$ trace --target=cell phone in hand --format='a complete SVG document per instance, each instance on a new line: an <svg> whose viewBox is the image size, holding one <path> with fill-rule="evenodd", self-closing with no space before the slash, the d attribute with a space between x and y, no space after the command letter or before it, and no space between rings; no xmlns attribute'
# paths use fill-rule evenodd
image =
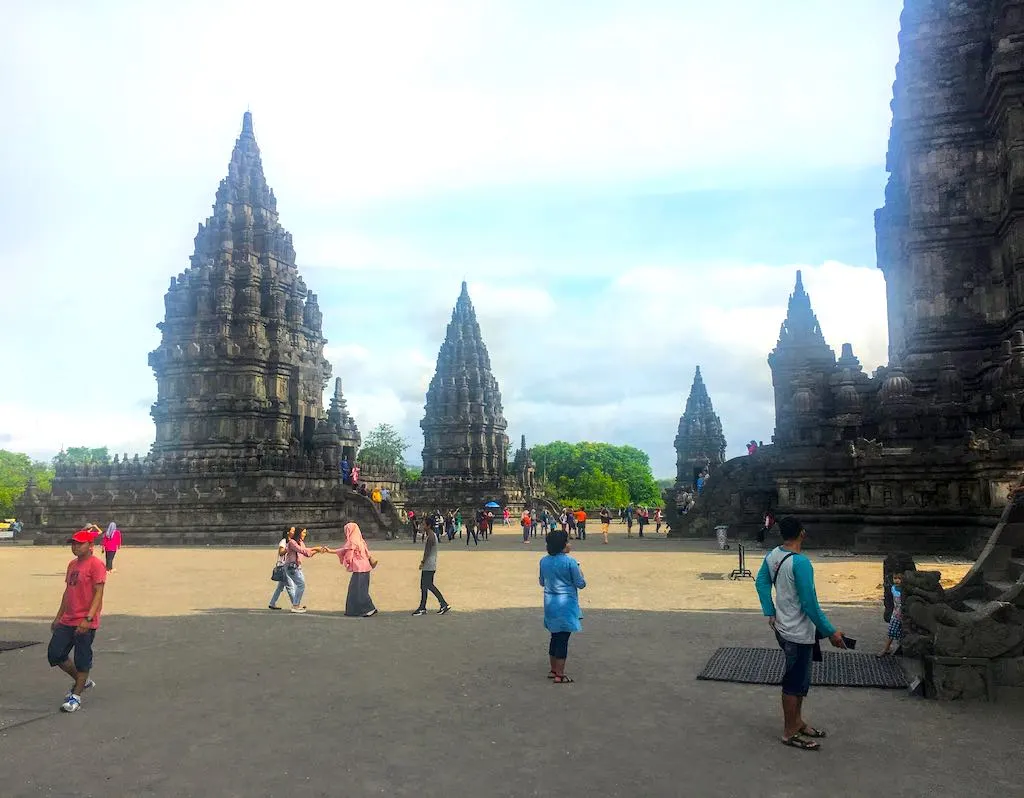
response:
<svg viewBox="0 0 1024 798"><path fill-rule="evenodd" d="M843 640L846 648L851 650L855 649L857 644L857 640L853 638L843 635Z"/></svg>

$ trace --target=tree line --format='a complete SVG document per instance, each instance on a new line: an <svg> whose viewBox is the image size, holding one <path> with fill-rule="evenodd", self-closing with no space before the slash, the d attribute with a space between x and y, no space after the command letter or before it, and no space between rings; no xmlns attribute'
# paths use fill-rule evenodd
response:
<svg viewBox="0 0 1024 798"><path fill-rule="evenodd" d="M564 506L572 506L621 508L631 503L652 506L661 505L659 486L653 477L648 454L634 447L595 442L572 443L556 441L532 447L531 451L536 467L536 477L551 498ZM49 463L32 460L27 454L0 450L0 518L13 517L15 502L22 494L30 478L34 477L40 491L49 492L56 465L75 466L110 463L111 456L107 447L72 447L62 451ZM380 424L369 433L357 456L357 461L395 467L403 481L413 481L419 477L421 469L406 462L404 454L410 445L391 424Z"/></svg>

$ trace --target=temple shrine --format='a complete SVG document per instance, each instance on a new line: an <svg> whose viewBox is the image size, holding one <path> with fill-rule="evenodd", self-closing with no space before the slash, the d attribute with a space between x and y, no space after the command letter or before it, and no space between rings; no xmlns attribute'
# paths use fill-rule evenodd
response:
<svg viewBox="0 0 1024 798"><path fill-rule="evenodd" d="M292 237L280 224L276 197L266 181L250 115L247 111L224 178L217 189L212 215L199 226L189 268L169 281L159 346L148 357L157 381L157 396L151 411L157 432L150 452L143 458L117 457L108 465L58 469L49 496L29 486L19 508L43 540L59 541L86 522L115 519L140 543L264 543L277 539L282 529L293 524L338 535L344 522L356 519L369 536L384 534L398 526L397 513L381 515L370 501L340 482L339 463L343 457L353 458L360 444L360 433L346 406L338 378L329 410L324 410L322 397L332 371L324 356L323 318L315 293L308 290L298 271Z"/></svg>

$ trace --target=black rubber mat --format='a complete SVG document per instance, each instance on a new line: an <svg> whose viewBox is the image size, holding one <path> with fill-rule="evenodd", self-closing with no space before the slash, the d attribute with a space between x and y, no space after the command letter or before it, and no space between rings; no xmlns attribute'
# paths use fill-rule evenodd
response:
<svg viewBox="0 0 1024 798"><path fill-rule="evenodd" d="M0 640L0 652L18 649L39 644L39 641L4 641Z"/></svg>
<svg viewBox="0 0 1024 798"><path fill-rule="evenodd" d="M873 654L823 652L823 661L812 664L812 684L818 686L872 687L897 689L908 687L907 679L897 657L878 658ZM760 684L781 684L786 662L781 649L728 647L718 649L698 676L697 679Z"/></svg>

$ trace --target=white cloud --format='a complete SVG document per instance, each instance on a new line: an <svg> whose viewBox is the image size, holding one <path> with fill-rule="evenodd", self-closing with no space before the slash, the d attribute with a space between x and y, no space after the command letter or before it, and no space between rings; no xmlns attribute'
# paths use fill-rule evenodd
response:
<svg viewBox="0 0 1024 798"><path fill-rule="evenodd" d="M147 410L141 409L79 412L71 400L66 410L53 410L19 402L1 401L0 406L0 439L4 439L3 448L13 451L24 452L37 459L48 459L62 448L79 446L92 447L108 447L111 455L124 453L146 455L153 440L153 425Z"/></svg>

